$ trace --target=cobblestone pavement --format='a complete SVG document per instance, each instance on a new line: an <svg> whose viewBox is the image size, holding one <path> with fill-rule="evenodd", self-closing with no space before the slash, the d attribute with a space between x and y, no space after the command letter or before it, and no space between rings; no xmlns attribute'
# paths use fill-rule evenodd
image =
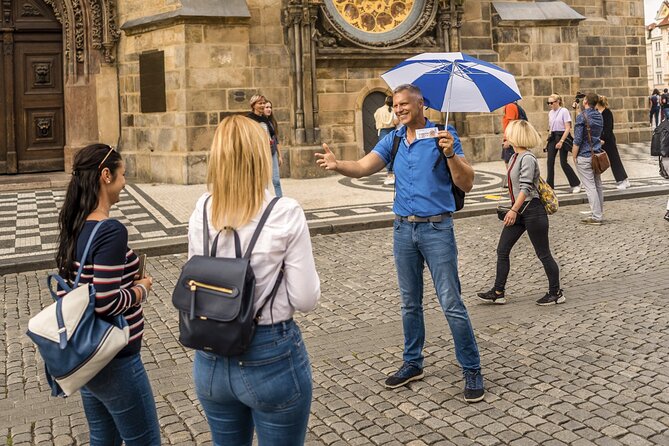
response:
<svg viewBox="0 0 669 446"><path fill-rule="evenodd" d="M526 236L512 252L512 269L508 289L509 303L504 306L487 305L475 299L475 292L488 288L492 282L500 222L491 215L456 220L463 293L479 343L487 392L484 402L468 406L462 399L462 377L454 356L451 336L430 285L426 287L425 309L427 329L425 378L399 390L385 390L380 382L400 365L402 334L391 243L391 228L317 236L313 240L323 293L318 311L297 317L313 362L314 396L307 441L309 445L558 445L669 445L669 313L665 310L669 289L669 266L667 262L669 224L663 220L666 196L606 203L607 224L600 227L579 226L579 206L566 207L550 218L552 247L561 269L567 304L540 308L533 303L547 288L546 280ZM40 360L25 333L28 318L50 301L45 287L45 271L0 276L3 292L0 343L0 445L87 445L87 426L78 394L66 400L49 398ZM192 352L178 345L176 314L169 300L184 254L150 258L149 273L154 276L156 292L145 309L147 324L143 354L156 397L164 445L210 444L207 424L194 394L191 373Z"/></svg>

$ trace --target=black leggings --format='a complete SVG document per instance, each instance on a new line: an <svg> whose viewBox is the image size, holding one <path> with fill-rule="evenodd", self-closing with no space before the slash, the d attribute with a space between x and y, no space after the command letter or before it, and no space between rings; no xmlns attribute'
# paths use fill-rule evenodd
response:
<svg viewBox="0 0 669 446"><path fill-rule="evenodd" d="M571 152L573 139L570 137L564 142L561 149L557 149L555 146L562 136L563 132L552 132L547 145L547 171L546 182L554 189L554 184L555 160L558 150L560 153L560 165L568 180L570 187L575 187L580 185L580 180L574 171L568 163L568 158Z"/></svg>
<svg viewBox="0 0 669 446"><path fill-rule="evenodd" d="M549 226L548 217L542 204L539 199L533 198L522 213L517 219L514 225L504 227L499 240L497 250L497 262L495 284L495 290L504 291L510 268L510 251L526 230L537 256L542 263L549 282L549 292L556 295L560 289L559 268L550 251L548 232Z"/></svg>

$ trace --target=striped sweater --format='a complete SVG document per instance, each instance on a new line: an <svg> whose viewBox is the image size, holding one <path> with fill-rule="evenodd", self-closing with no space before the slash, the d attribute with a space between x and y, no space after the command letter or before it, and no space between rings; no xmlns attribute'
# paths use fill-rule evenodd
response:
<svg viewBox="0 0 669 446"><path fill-rule="evenodd" d="M110 219L101 225L93 241L80 278L80 283L92 283L96 291L96 313L102 317L122 314L127 321L130 329L130 335L129 344L118 355L119 357L131 355L140 351L144 325L143 311L141 305L134 306L135 294L131 289L134 277L138 273L139 261L137 255L127 246L128 238L127 230L123 224L116 220ZM80 259L83 254L88 239L97 221L86 221L77 242L76 258ZM80 262L75 262L72 275L69 281L73 284ZM58 290L59 295L65 294L63 290Z"/></svg>

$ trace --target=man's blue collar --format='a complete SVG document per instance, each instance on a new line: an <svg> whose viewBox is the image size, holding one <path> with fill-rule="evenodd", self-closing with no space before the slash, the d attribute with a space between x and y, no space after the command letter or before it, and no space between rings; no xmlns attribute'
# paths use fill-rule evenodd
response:
<svg viewBox="0 0 669 446"><path fill-rule="evenodd" d="M406 136L407 127L403 124L397 131L397 136L404 137ZM425 128L434 127L436 127L436 124L432 123L429 119L425 118Z"/></svg>

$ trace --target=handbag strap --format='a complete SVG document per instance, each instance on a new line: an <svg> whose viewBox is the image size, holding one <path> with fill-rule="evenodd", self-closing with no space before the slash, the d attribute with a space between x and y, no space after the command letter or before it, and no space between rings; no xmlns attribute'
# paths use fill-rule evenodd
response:
<svg viewBox="0 0 669 446"><path fill-rule="evenodd" d="M515 198L513 193L512 184L510 176L510 173L514 166L519 156L518 153L514 153L514 158L511 164L508 168L507 171L507 183L509 194L511 199L512 205L515 203Z"/></svg>
<svg viewBox="0 0 669 446"><path fill-rule="evenodd" d="M583 114L585 125L587 132L588 138L590 145L591 156L594 156L594 152L591 134L591 130L588 119L587 118L586 112L584 109Z"/></svg>

